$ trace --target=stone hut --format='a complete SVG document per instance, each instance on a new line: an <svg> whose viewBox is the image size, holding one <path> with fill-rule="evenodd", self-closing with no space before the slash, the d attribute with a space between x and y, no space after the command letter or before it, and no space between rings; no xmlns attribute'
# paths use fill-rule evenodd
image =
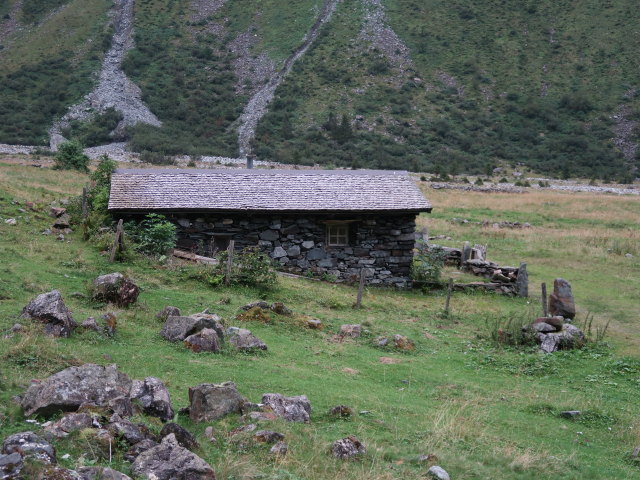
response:
<svg viewBox="0 0 640 480"><path fill-rule="evenodd" d="M332 275L339 281L355 281L363 267L368 284L407 285L415 244L415 218L421 212L431 212L431 206L407 172L398 171L348 170L208 169L132 169L116 171L112 177L109 211L120 218L135 219L152 212L164 214L178 226L178 248L210 256L217 250L226 249L233 238L237 250L256 245L281 266L282 270L299 274L313 273Z"/></svg>

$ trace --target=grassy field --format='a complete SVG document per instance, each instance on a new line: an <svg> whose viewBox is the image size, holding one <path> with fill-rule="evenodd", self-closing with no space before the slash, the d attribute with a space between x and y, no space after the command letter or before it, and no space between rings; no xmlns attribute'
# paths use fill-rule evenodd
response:
<svg viewBox="0 0 640 480"><path fill-rule="evenodd" d="M449 234L453 246L465 241L488 244L489 258L503 264L529 263L531 298L527 300L488 295L454 294L450 317L442 316L443 294L367 289L361 311L352 309L356 291L351 287L282 277L275 288L265 291L242 287L213 289L185 278L181 269L141 259L115 267L75 233L62 242L40 233L51 224L46 211L50 202L78 194L87 180L86 175L0 162L0 332L12 327L26 302L40 293L58 287L78 322L114 309L70 294L83 291L95 276L117 270L130 275L143 289L138 303L130 309L116 311L119 331L110 339L78 330L70 340L45 338L29 323L27 333L0 340L0 437L30 428L10 398L22 392L32 378L40 378L69 365L85 362L114 363L132 377L159 376L169 387L175 408L187 406L187 388L203 382L235 381L241 394L257 402L263 393L307 394L313 406L310 425L275 423L264 427L285 433L291 454L276 461L265 448L224 434L243 422L235 415L212 424L219 442L209 443L204 436L205 424L193 424L182 415L176 421L195 433L202 446L197 453L211 463L220 479L424 479L429 464L416 462L418 455L434 454L453 479L640 479L640 469L628 456L640 442L640 424L636 407L640 376L637 287L640 276L637 198L560 193L545 191L516 195L424 190L435 211L418 219L434 235ZM572 283L581 321L590 310L600 325L611 320L606 342L575 351L543 356L531 351L499 347L489 342L487 324L496 319L533 317L539 310L538 285L561 275ZM306 330L293 320L274 316L272 324L251 323L246 326L269 345L269 351L261 355L195 354L161 339L155 313L170 304L189 314L208 308L233 325L240 306L259 299L285 302L295 313L320 318L326 327L321 331ZM354 433L369 449L359 461L337 461L327 453L331 442ZM61 463L70 467L93 461L80 434L56 443L59 457L68 452L72 456ZM416 342L415 352L401 353L372 347L376 334L405 334ZM530 221L532 229L504 230L449 223L450 218ZM369 332L355 341L336 342L333 337L344 323L362 323ZM344 404L369 413L342 420L327 416L330 406ZM584 413L575 421L559 418L559 411L576 408ZM113 466L128 474L128 465L117 452ZM36 213L25 209L27 200L44 209ZM16 227L3 223L9 217L18 219ZM394 363L382 363L381 357L391 358ZM155 430L161 426L147 419Z"/></svg>

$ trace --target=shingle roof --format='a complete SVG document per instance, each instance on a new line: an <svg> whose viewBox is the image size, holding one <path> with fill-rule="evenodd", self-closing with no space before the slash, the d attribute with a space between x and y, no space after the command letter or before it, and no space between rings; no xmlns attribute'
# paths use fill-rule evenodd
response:
<svg viewBox="0 0 640 480"><path fill-rule="evenodd" d="M112 176L109 210L143 211L158 210L183 210L303 212L431 211L431 206L407 172L400 171L350 170L316 170L204 169L132 169L116 171Z"/></svg>

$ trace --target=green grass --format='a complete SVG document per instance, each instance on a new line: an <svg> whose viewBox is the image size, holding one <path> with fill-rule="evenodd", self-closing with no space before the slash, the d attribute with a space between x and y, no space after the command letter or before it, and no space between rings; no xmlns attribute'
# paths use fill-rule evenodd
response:
<svg viewBox="0 0 640 480"><path fill-rule="evenodd" d="M117 270L128 274L143 288L137 305L117 311L118 331L112 340L78 330L70 339L48 339L27 321L29 333L0 340L0 437L26 429L21 412L9 400L24 389L32 378L41 378L69 364L80 362L115 363L131 377L158 376L168 385L176 409L187 405L187 388L200 383L233 380L245 397L258 402L263 393L307 394L313 406L311 424L305 425L278 423L263 426L284 433L291 449L289 456L278 462L268 456L266 448L226 437L225 433L243 422L234 415L213 423L218 443L210 444L204 437L205 424L193 424L182 415L177 421L195 434L203 447L197 453L211 463L220 479L257 478L280 479L361 479L424 478L427 467L414 462L418 455L435 454L452 478L535 479L640 479L640 470L626 459L640 439L635 403L640 379L640 365L632 336L637 337L637 302L620 294L622 284L636 285L640 276L637 260L627 264L627 272L617 274L624 261L618 257L583 265L576 263L582 236L572 236L573 225L556 225L532 232L497 232L449 224L442 218L425 218L432 234L447 233L459 240L490 244L489 257L503 263L529 262L532 284L560 275L571 279L582 318L589 297L601 296L604 318L612 317L609 339L613 347L597 345L578 351L542 356L531 351L497 347L487 340L487 320L512 316L535 316L538 302L487 295L453 294L451 317L442 317L443 294L366 289L361 311L352 309L355 288L283 277L270 292L246 287L212 289L194 281L185 280L178 269L139 259L132 263L113 265L74 232L64 243L39 233L51 223L45 208L51 201L77 194L88 177L75 172L63 172L0 163L0 218L17 217L18 226L0 226L0 332L17 322L22 307L39 293L58 287L77 321L113 309L70 294L83 291L95 276ZM189 314L208 308L233 325L240 306L259 299L284 302L298 314L322 319L324 331L307 330L288 318L274 316L274 324L249 323L245 325L270 346L268 352L252 356L232 353L197 355L161 339L155 313L170 304ZM635 199L554 194L548 200L578 218L585 215L589 202L602 200L614 212L624 211ZM332 460L328 453L331 442L353 433L367 445L368 453L358 462ZM372 347L372 339L378 334L405 334L416 342L416 351L404 354ZM72 453L62 465L76 467L81 452L89 462L88 439L76 434L55 444L59 454ZM336 343L332 338L343 323L362 323L368 331L361 339ZM326 414L330 407L341 403L370 414L337 421ZM449 192L430 192L430 199L442 213L461 201ZM505 205L502 197L470 197L476 208L493 208L495 217ZM574 422L557 416L562 409L581 409L585 414ZM508 211L529 212L521 196L508 204ZM129 466L117 451L113 464L127 474ZM19 211L26 201L35 201L41 212ZM543 249L547 258L529 257L526 250ZM634 318L626 322L618 314L625 307ZM565 246L544 247L547 241L561 239ZM620 214L609 219L625 224L629 218ZM598 279L606 273L610 285L606 290ZM396 359L398 364L382 364L379 357ZM620 229L609 232L614 238L625 233ZM161 425L145 418L156 431ZM583 210L572 210L575 201Z"/></svg>

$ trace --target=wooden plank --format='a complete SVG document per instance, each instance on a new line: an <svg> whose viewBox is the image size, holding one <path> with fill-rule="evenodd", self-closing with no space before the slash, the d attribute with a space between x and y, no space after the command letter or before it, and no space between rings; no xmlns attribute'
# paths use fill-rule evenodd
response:
<svg viewBox="0 0 640 480"><path fill-rule="evenodd" d="M234 249L235 244L234 240L230 240L229 245L227 250L228 254L226 269L225 277L224 281L225 285L229 285L231 280L231 275L233 263Z"/></svg>
<svg viewBox="0 0 640 480"><path fill-rule="evenodd" d="M541 299L543 315L543 317L547 317L548 316L547 295L546 283L543 282L541 285L542 294Z"/></svg>
<svg viewBox="0 0 640 480"><path fill-rule="evenodd" d="M111 251L110 258L110 262L114 262L117 253L121 248L123 244L121 238L123 234L123 221L121 218L118 222L115 235L114 243Z"/></svg>
<svg viewBox="0 0 640 480"><path fill-rule="evenodd" d="M453 278L450 277L448 283L447 295L446 299L445 308L445 315L449 316L449 312L450 302L453 286Z"/></svg>
<svg viewBox="0 0 640 480"><path fill-rule="evenodd" d="M194 262L199 263L214 265L220 264L218 260L214 258L203 256L198 255L191 252L188 252L176 249L173 249L172 255L175 257Z"/></svg>
<svg viewBox="0 0 640 480"><path fill-rule="evenodd" d="M362 304L362 299L365 282L365 269L361 267L360 274L359 285L356 302L355 307L356 308L361 308Z"/></svg>

